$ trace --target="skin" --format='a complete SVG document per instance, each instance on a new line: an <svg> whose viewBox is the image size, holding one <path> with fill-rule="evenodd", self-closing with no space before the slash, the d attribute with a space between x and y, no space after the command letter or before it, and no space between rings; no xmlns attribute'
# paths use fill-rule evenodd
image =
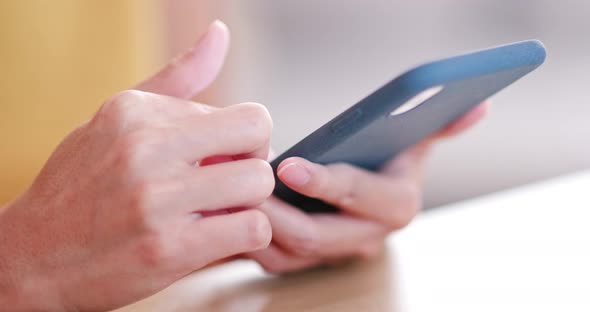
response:
<svg viewBox="0 0 590 312"><path fill-rule="evenodd" d="M271 229L268 218L259 210L251 209L267 199L275 185L272 170L267 162L272 124L268 111L262 105L251 103L239 104L224 108L216 108L181 99L190 97L213 81L222 62L223 54L219 56L220 38L226 31L222 24L215 23L193 50L171 64L160 73L139 86L142 91L128 90L112 96L91 119L72 132L56 149L30 188L14 202L7 206L0 217L0 307L11 307L11 311L79 311L108 310L128 304L155 293L182 277L217 260L267 247L271 239ZM192 73L191 89L175 89L164 78L169 71ZM220 155L230 157L232 161L220 162L207 161ZM232 214L217 214L213 212L233 208ZM159 94L175 94L176 98Z"/></svg>
<svg viewBox="0 0 590 312"><path fill-rule="evenodd" d="M108 310L128 304L153 294L193 271L220 260L238 257L252 258L270 272L289 272L359 256L369 257L379 252L387 235L409 223L420 209L422 174L425 156L434 142L462 131L474 124L485 114L488 105L481 105L456 122L387 163L380 172L374 173L343 164L318 165L300 158L288 158L279 166L278 177L296 191L331 203L341 208L342 213L309 215L271 196L275 181L267 161L272 124L267 110L259 104L247 103L218 108L188 101L212 82L222 66L229 44L229 32L223 23L215 22L195 46L135 88L112 96L90 120L71 133L55 151L29 189L2 211L0 221L0 306L11 306L13 310L74 311Z"/></svg>
<svg viewBox="0 0 590 312"><path fill-rule="evenodd" d="M343 163L322 166L297 157L286 159L278 167L278 177L289 187L305 195L323 200L341 209L340 214L307 214L273 196L263 203L259 209L267 215L272 225L273 239L268 248L246 254L251 258L257 260L268 272L281 273L291 272L326 264L338 263L351 258L369 258L378 254L383 248L384 241L390 233L406 226L421 209L422 183L425 158L432 145L440 139L460 132L469 127L482 118L487 108L487 103L470 112L461 119L432 137L427 139L390 161L378 172L371 172Z"/></svg>

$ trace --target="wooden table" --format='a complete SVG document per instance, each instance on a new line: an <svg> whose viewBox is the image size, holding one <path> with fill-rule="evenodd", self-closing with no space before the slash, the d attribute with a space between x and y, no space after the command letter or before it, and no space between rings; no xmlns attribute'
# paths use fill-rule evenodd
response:
<svg viewBox="0 0 590 312"><path fill-rule="evenodd" d="M349 311L590 311L590 172L584 172L436 209L422 214L406 229L392 236L383 255L371 261L351 263L330 269L320 269L282 277L273 276L263 273L256 264L246 261L231 263L201 271L185 278L158 294L120 310L127 311Z"/></svg>

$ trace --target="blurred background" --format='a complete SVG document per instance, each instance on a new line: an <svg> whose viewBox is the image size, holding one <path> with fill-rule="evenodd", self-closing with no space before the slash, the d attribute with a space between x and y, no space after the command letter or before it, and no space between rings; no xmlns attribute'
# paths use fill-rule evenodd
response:
<svg viewBox="0 0 590 312"><path fill-rule="evenodd" d="M0 204L9 201L25 189L56 145L69 131L88 118L110 94L130 87L163 65L167 59L191 46L211 21L217 18L226 22L232 31L232 47L227 64L220 78L199 100L211 103L228 104L255 100L269 107L275 123L273 145L279 153L379 86L408 68L426 61L462 52L536 37L544 42L548 51L547 63L539 69L494 97L491 113L486 120L460 137L450 139L438 145L428 163L425 199L426 206L431 207L590 167L590 94L587 89L590 82L590 2L581 0L468 0L404 1L299 0L203 1L199 0L59 1L0 1L0 63L3 73L0 77L0 186Z"/></svg>

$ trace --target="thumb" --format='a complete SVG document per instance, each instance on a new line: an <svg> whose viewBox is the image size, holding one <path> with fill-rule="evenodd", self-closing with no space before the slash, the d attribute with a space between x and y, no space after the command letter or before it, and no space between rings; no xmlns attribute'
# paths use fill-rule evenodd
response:
<svg viewBox="0 0 590 312"><path fill-rule="evenodd" d="M223 22L216 20L209 27L206 33L202 36L194 47L175 58L160 71L134 88L138 90L170 96L185 99L189 99L193 97L208 86L214 81L221 69L225 59L229 46L230 37L228 28Z"/></svg>

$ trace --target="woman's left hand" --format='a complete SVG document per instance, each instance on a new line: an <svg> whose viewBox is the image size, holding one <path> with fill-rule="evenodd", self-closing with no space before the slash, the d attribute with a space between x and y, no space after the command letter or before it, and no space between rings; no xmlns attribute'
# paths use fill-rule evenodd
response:
<svg viewBox="0 0 590 312"><path fill-rule="evenodd" d="M263 203L260 208L268 217L272 226L273 238L268 248L247 254L248 257L257 261L269 272L281 273L299 270L327 263L337 262L352 257L370 257L380 252L385 239L391 232L406 226L421 209L423 171L425 159L432 145L440 139L458 134L475 124L485 115L489 105L484 102L450 125L389 161L380 172L370 172L348 164L319 165L300 158L294 157L284 160L278 168L279 179L287 186L304 195L322 200L339 208L339 213L308 214L273 196Z"/></svg>

